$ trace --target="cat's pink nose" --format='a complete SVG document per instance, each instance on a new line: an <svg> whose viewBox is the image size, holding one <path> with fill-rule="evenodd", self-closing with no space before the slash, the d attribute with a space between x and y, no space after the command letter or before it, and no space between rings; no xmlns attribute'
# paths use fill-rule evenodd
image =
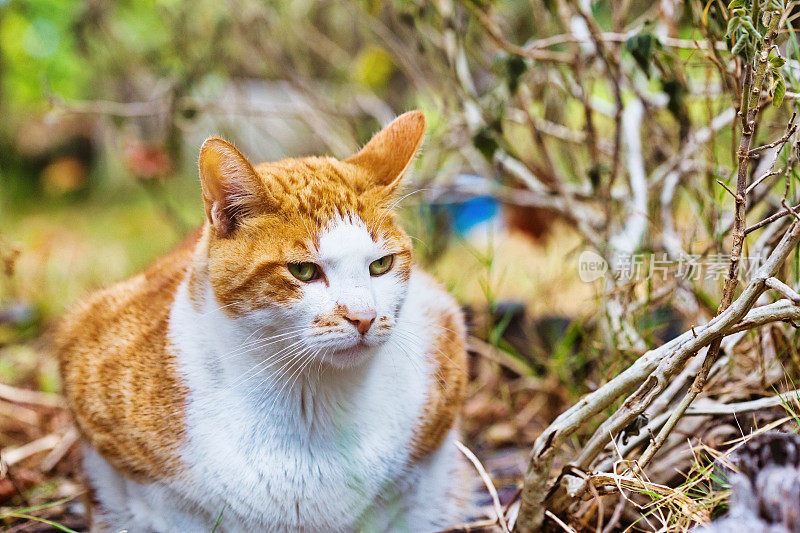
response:
<svg viewBox="0 0 800 533"><path fill-rule="evenodd" d="M349 322L353 324L361 335L364 335L369 330L377 315L373 309L368 311L352 312L348 311L344 314L344 318Z"/></svg>

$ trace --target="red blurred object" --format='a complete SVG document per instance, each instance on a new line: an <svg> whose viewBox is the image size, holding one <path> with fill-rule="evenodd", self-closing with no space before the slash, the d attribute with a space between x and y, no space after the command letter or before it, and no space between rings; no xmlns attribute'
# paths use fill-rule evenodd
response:
<svg viewBox="0 0 800 533"><path fill-rule="evenodd" d="M558 216L555 212L542 208L537 207L506 205L504 210L509 227L526 235L531 238L534 242L540 242L545 240Z"/></svg>
<svg viewBox="0 0 800 533"><path fill-rule="evenodd" d="M162 147L139 142L135 142L127 145L124 151L124 162L127 168L140 179L151 179L165 177L172 169L172 160L168 153Z"/></svg>

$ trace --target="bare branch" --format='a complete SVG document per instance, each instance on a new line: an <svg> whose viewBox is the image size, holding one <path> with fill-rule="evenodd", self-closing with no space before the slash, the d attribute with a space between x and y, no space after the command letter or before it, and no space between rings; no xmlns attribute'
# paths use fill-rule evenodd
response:
<svg viewBox="0 0 800 533"><path fill-rule="evenodd" d="M532 41L526 44L521 48L527 52L535 50L540 50L561 44L570 43L586 44L591 43L590 39L576 36L571 33L566 33ZM658 37L659 43L666 47L705 50L709 50L711 47L708 41L702 40L699 41L695 40L681 39L669 37ZM632 33L601 32L600 39L604 42L609 42L622 43L626 42ZM718 50L726 50L726 46L724 42L714 42L714 48Z"/></svg>
<svg viewBox="0 0 800 533"><path fill-rule="evenodd" d="M776 291L796 304L800 304L800 295L793 289L781 281L773 277L771 277L766 280L766 285L770 288Z"/></svg>

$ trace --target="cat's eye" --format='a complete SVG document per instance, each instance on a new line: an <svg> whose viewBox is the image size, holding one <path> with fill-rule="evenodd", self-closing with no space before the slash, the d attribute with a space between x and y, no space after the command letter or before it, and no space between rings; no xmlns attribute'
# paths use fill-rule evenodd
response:
<svg viewBox="0 0 800 533"><path fill-rule="evenodd" d="M393 264L394 255L390 254L380 258L370 263L369 267L369 271L371 276L379 276L389 271Z"/></svg>
<svg viewBox="0 0 800 533"><path fill-rule="evenodd" d="M288 263L287 267L291 274L300 281L308 282L319 278L319 268L316 264L309 262L302 262L298 263Z"/></svg>

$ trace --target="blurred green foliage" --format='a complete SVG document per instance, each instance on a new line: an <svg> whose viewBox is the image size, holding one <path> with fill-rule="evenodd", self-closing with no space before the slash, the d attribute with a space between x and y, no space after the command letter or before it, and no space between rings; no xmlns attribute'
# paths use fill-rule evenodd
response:
<svg viewBox="0 0 800 533"><path fill-rule="evenodd" d="M66 97L76 97L85 95L91 79L85 62L81 58L73 30L81 2L73 0L7 0L0 4L0 47L2 54L0 88L4 109L13 109L15 113L6 113L5 117L12 119L22 110L43 110L46 106L48 90Z"/></svg>

